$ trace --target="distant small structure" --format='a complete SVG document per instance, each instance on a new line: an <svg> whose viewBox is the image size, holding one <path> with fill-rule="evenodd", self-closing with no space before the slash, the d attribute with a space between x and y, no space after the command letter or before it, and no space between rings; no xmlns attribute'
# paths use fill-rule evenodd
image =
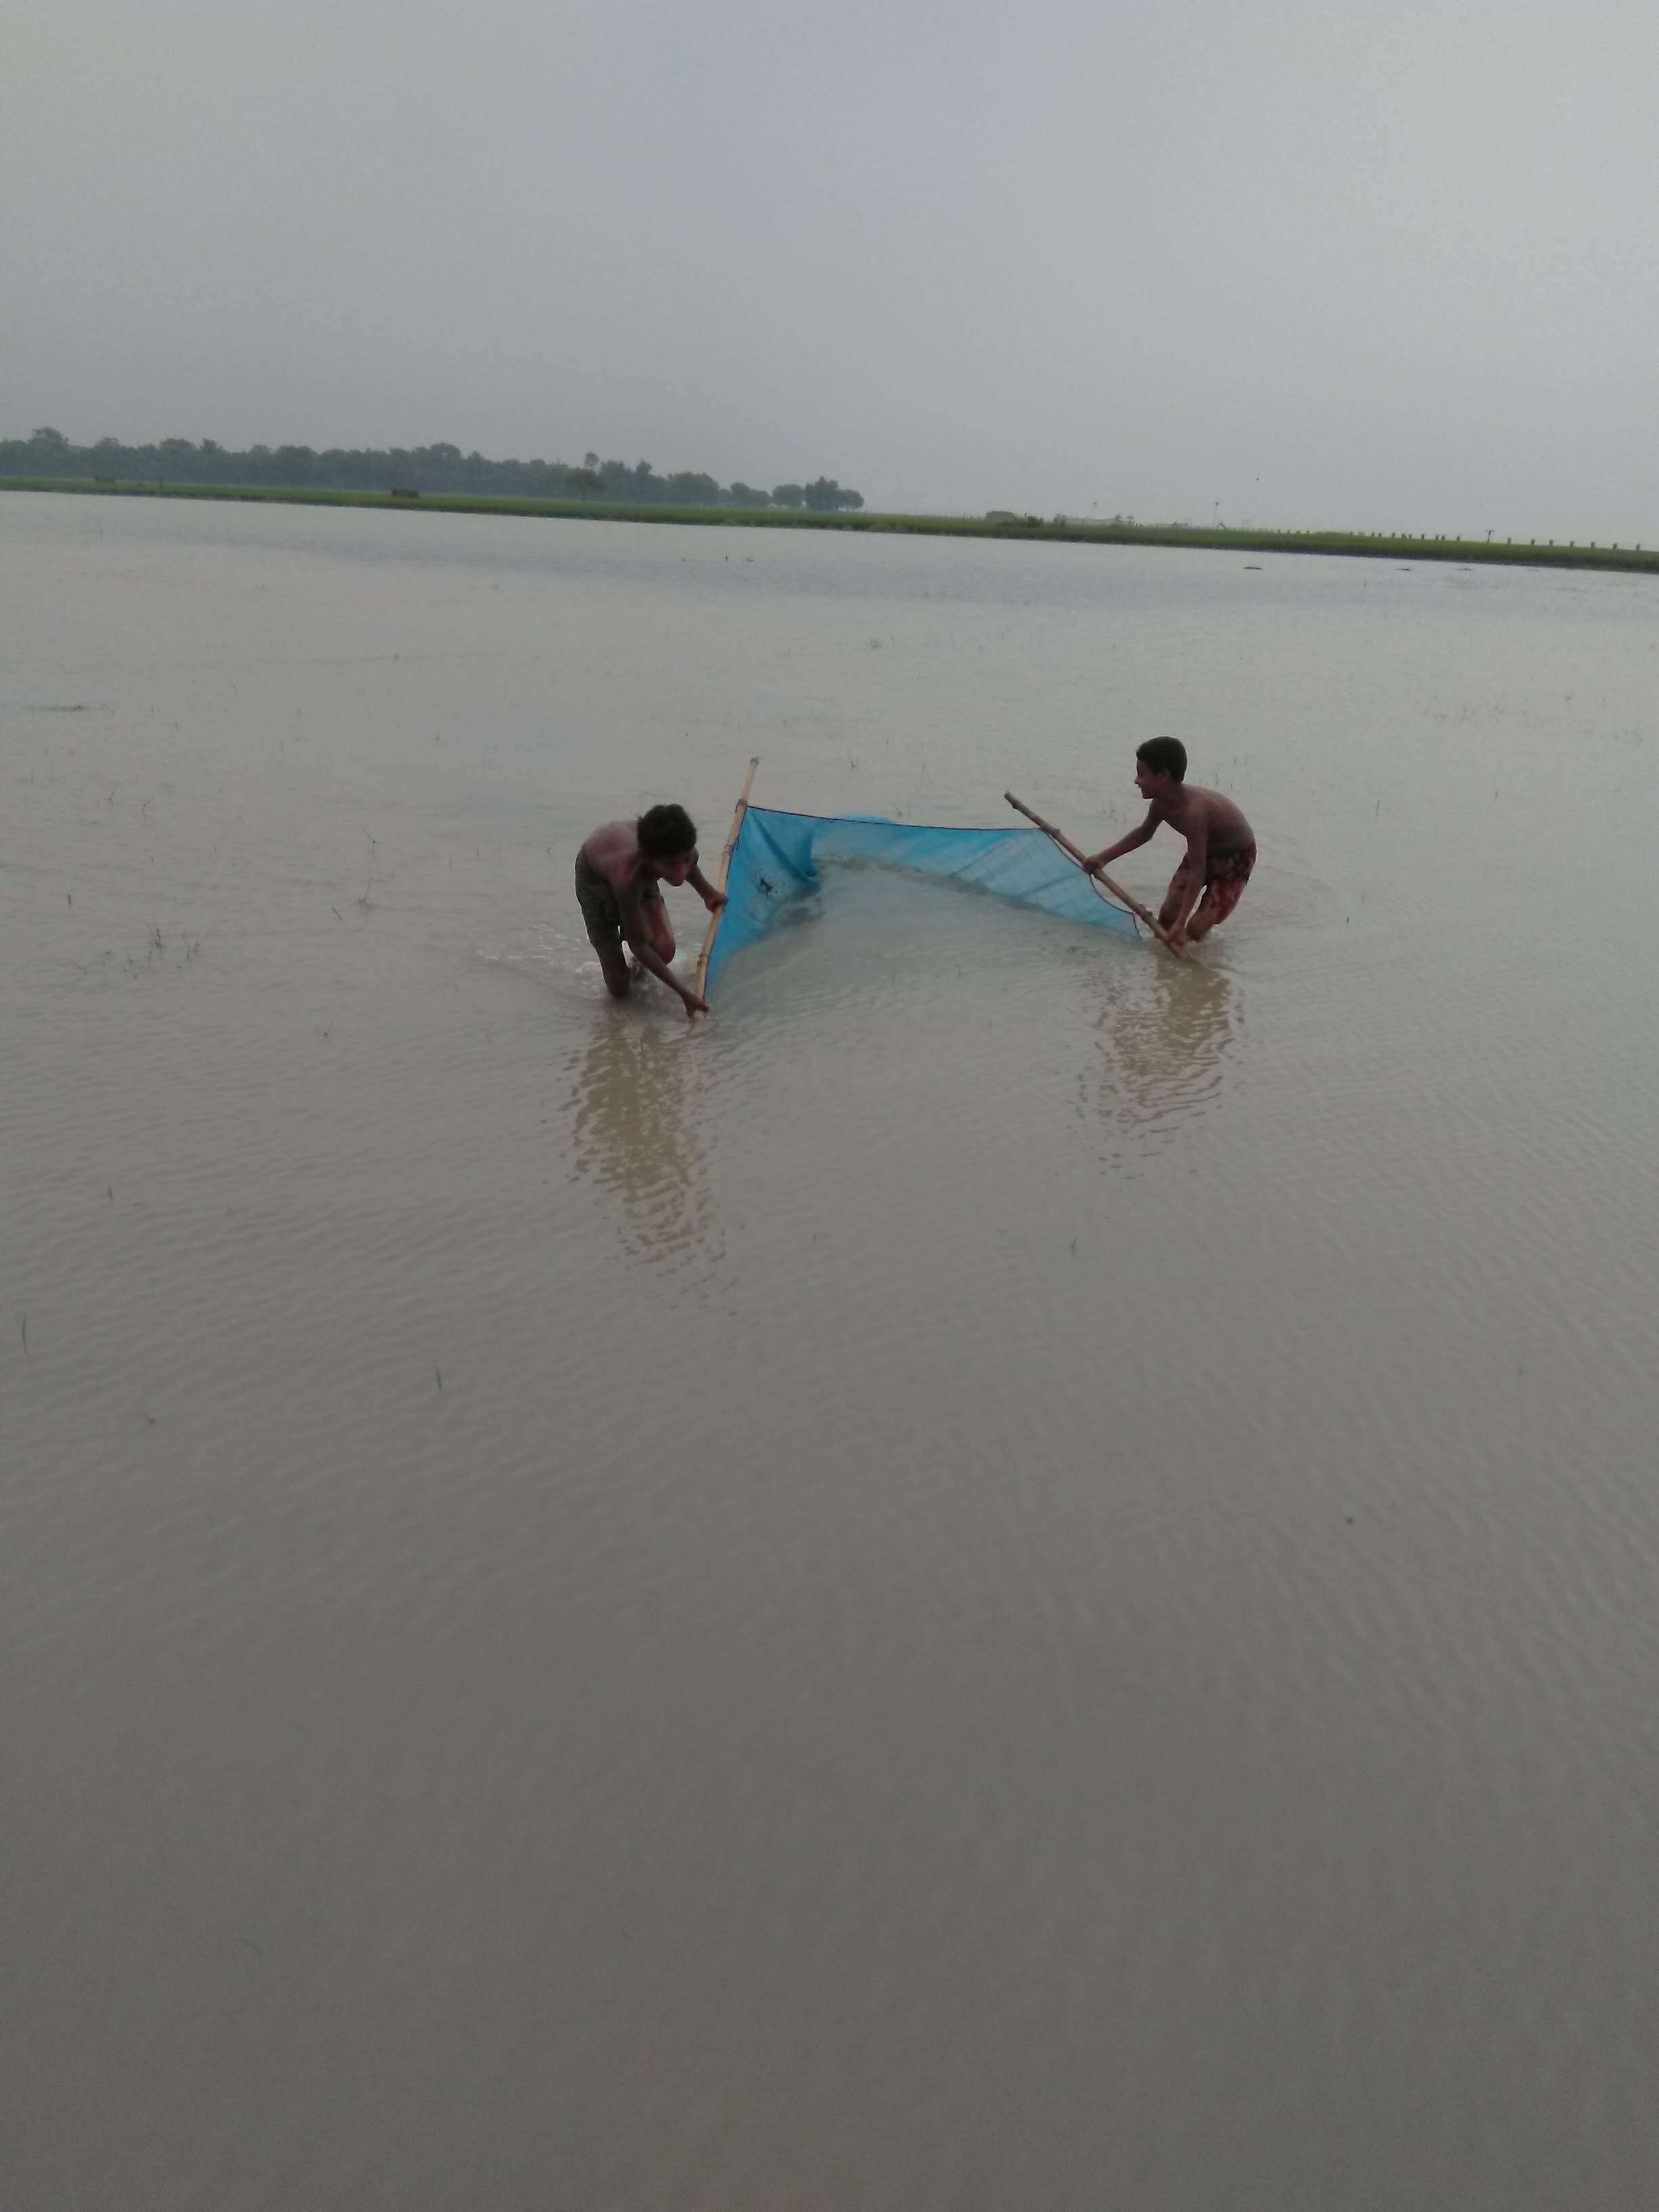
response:
<svg viewBox="0 0 1659 2212"><path fill-rule="evenodd" d="M1012 510L988 510L984 519L994 523L1013 523L1018 520L1018 515Z"/></svg>
<svg viewBox="0 0 1659 2212"><path fill-rule="evenodd" d="M395 485L390 488L390 495L393 499L410 500L417 500L422 495L417 488L400 487Z"/></svg>

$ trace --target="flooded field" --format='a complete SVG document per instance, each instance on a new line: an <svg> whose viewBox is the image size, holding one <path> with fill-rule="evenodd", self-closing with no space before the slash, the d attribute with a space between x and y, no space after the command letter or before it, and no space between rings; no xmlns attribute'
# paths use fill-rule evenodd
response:
<svg viewBox="0 0 1659 2212"><path fill-rule="evenodd" d="M559 2208L559 2212L1629 2211L1659 2191L1659 1154L1658 588L1650 580L1099 549L0 495L0 1041L5 1072L0 1382L6 1810L3 2196L8 2207ZM1133 746L1168 730L1253 818L1261 860L1236 918L1183 969L1156 951L905 876L848 868L724 973L713 1022L694 1035L665 994L610 1004L570 890L576 847L598 821L676 798L717 849L751 752L763 805L1001 823L1006 786L1096 846L1134 820ZM1176 864L1170 838L1120 864L1144 896Z"/></svg>

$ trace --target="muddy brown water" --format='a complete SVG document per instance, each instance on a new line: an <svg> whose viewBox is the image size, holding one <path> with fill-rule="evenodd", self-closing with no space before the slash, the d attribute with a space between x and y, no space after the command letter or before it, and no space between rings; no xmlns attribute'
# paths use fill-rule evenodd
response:
<svg viewBox="0 0 1659 2212"><path fill-rule="evenodd" d="M1626 2212L1659 2196L1659 1382L1658 599L1649 580L1225 556L0 495L0 1028L6 1095L0 1344L6 1831L3 2194L9 2207L562 2208L568 2212L1232 2211ZM724 975L716 1019L695 1039L665 999L608 1004L568 888L575 846L595 821L674 796L717 847L750 752L763 802L956 823L1001 820L1005 786L1097 842L1133 819L1133 744L1167 728L1255 819L1262 860L1237 917L1192 966L938 885L847 870ZM1122 864L1133 888L1161 887L1174 847Z"/></svg>

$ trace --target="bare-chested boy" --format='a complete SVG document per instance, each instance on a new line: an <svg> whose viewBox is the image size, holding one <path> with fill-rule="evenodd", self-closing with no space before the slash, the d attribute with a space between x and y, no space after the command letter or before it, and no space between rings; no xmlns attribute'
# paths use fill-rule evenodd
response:
<svg viewBox="0 0 1659 2212"><path fill-rule="evenodd" d="M1145 742L1137 750L1136 787L1151 805L1146 820L1139 828L1087 860L1087 867L1100 867L1149 842L1161 823L1167 823L1187 840L1187 853L1171 881L1158 920L1176 943L1200 939L1232 913L1249 878L1257 855L1253 830L1237 805L1215 791L1184 784L1188 755L1180 739L1161 735Z"/></svg>
<svg viewBox="0 0 1659 2212"><path fill-rule="evenodd" d="M683 806L659 804L634 821L621 820L604 824L588 836L574 863L576 895L609 991L616 1000L628 996L631 978L624 944L639 964L680 997L689 1016L708 1012L704 999L675 975L670 966L677 947L662 896L661 884L692 885L712 914L727 902L725 895L708 882L699 869L696 828Z"/></svg>

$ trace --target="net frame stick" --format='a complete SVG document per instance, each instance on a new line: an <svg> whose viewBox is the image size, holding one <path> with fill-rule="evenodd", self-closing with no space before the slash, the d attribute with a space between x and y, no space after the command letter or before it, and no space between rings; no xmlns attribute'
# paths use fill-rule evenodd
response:
<svg viewBox="0 0 1659 2212"><path fill-rule="evenodd" d="M751 757L720 861L715 889L725 893L730 865L748 807L751 786L759 763L759 756ZM696 966L696 986L698 997L706 997L705 985L709 962L725 909L722 906L711 915ZM694 1014L694 1023L702 1018Z"/></svg>
<svg viewBox="0 0 1659 2212"><path fill-rule="evenodd" d="M1009 804L1050 837L1060 848L1136 917L1143 922L1174 957L1183 961L1190 957L1186 947L1176 944L1156 917L1099 868L1088 866L1087 856L1057 828L1027 806L1010 791L1004 792Z"/></svg>

